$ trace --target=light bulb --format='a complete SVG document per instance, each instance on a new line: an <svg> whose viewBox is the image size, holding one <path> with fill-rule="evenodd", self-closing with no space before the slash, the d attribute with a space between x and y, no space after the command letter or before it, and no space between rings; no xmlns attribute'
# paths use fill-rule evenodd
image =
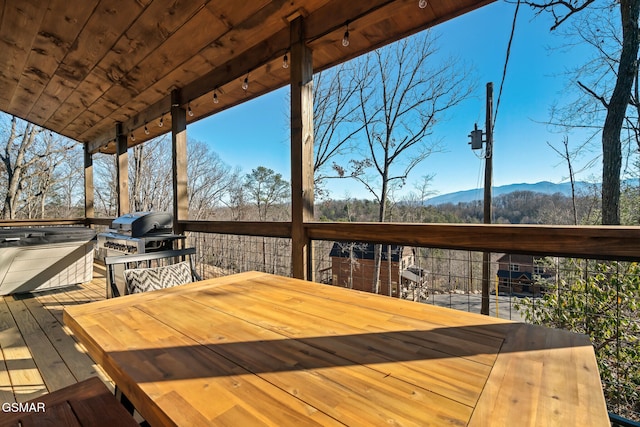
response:
<svg viewBox="0 0 640 427"><path fill-rule="evenodd" d="M135 141L135 137L133 133L131 133L130 137L131 141Z"/></svg>
<svg viewBox="0 0 640 427"><path fill-rule="evenodd" d="M247 90L249 85L248 78L249 77L245 77L245 78L242 84L242 89L246 91Z"/></svg>
<svg viewBox="0 0 640 427"><path fill-rule="evenodd" d="M163 117L161 117L159 121L159 122L158 126L161 127L163 127L164 123L163 121Z"/></svg>
<svg viewBox="0 0 640 427"><path fill-rule="evenodd" d="M344 34L342 41L342 45L345 47L349 46L350 42L349 37L349 30L347 29Z"/></svg>
<svg viewBox="0 0 640 427"><path fill-rule="evenodd" d="M214 91L213 96L213 100L214 104L218 104L219 102L218 95L217 97L217 93L218 92Z"/></svg>
<svg viewBox="0 0 640 427"><path fill-rule="evenodd" d="M150 133L150 132L148 128L147 123L145 123L144 130L145 135L149 135Z"/></svg>
<svg viewBox="0 0 640 427"><path fill-rule="evenodd" d="M188 106L188 115L191 117L193 117L194 114L190 106L190 103Z"/></svg>
<svg viewBox="0 0 640 427"><path fill-rule="evenodd" d="M283 58L283 62L282 67L286 69L289 68L289 63L288 56L286 53Z"/></svg>
<svg viewBox="0 0 640 427"><path fill-rule="evenodd" d="M419 8L424 9L425 7L426 9L427 3L428 5L427 0L419 0L418 4Z"/></svg>

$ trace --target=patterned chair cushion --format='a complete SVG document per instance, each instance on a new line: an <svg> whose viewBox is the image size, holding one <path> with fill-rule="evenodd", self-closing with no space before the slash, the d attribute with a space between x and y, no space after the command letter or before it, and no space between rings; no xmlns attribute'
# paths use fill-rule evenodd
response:
<svg viewBox="0 0 640 427"><path fill-rule="evenodd" d="M166 266L151 268L141 268L124 270L124 276L126 287L126 293L131 294L156 290L175 286L192 282L192 276L190 264L186 261Z"/></svg>

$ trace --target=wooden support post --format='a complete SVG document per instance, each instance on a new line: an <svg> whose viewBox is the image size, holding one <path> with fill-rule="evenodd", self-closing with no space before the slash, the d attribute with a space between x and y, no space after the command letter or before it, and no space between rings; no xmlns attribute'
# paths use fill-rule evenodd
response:
<svg viewBox="0 0 640 427"><path fill-rule="evenodd" d="M88 144L83 144L84 152L84 184L85 206L85 219L95 218L94 201L94 187L93 164L92 154L89 150Z"/></svg>
<svg viewBox="0 0 640 427"><path fill-rule="evenodd" d="M128 177L128 155L127 136L124 132L122 124L120 122L116 127L116 147L117 183L117 201L118 206L117 215L120 216L130 212Z"/></svg>
<svg viewBox="0 0 640 427"><path fill-rule="evenodd" d="M171 96L172 142L173 199L173 228L175 233L182 234L184 230L178 221L188 219L188 203L187 180L187 128L186 110L180 106L180 94L179 90L173 90Z"/></svg>
<svg viewBox="0 0 640 427"><path fill-rule="evenodd" d="M305 231L304 223L313 220L314 214L314 189L313 152L314 140L313 117L313 67L311 50L305 45L305 27L303 17L299 16L290 23L291 57L290 77L291 82L291 150L292 226L292 277L309 280L313 280L313 270L311 242Z"/></svg>

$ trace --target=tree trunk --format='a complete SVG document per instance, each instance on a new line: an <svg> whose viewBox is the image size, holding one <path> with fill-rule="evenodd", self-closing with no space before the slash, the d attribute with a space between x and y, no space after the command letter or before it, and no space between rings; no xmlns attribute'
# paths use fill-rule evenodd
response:
<svg viewBox="0 0 640 427"><path fill-rule="evenodd" d="M374 247L374 280L373 293L379 294L381 290L380 281L382 257L382 245L377 243ZM388 186L388 168L386 167L382 177L382 184L378 222L384 222L386 218L386 209Z"/></svg>
<svg viewBox="0 0 640 427"><path fill-rule="evenodd" d="M602 203L602 225L616 225L620 223L620 208L619 204L620 194L621 146L620 135L630 97L632 87L637 71L637 58L640 33L638 26L638 21L640 6L640 0L620 0L620 6L623 34L623 41L616 84L608 106L602 136L603 158Z"/></svg>
<svg viewBox="0 0 640 427"><path fill-rule="evenodd" d="M11 153L13 149L14 140L19 137L16 130L17 126L16 117L12 118L10 135L6 145L5 153L1 156L6 168L8 177L7 182L7 190L4 202L2 215L4 219L15 219L16 213L16 206L20 193L20 184L23 176L24 168L28 166L28 160L26 160L26 154L27 150L33 143L39 132L38 128L31 124L27 124L21 137L21 141L15 155L15 159L12 164Z"/></svg>
<svg viewBox="0 0 640 427"><path fill-rule="evenodd" d="M141 194L142 192L142 185L144 162L144 144L133 147L133 153L134 175L131 180L130 191L130 199L134 212L139 212L145 210L143 207L143 202ZM147 177L149 180L151 177Z"/></svg>

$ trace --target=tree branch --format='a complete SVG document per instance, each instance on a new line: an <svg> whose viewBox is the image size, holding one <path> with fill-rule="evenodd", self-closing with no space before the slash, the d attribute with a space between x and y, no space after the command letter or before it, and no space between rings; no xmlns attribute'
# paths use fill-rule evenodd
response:
<svg viewBox="0 0 640 427"><path fill-rule="evenodd" d="M596 94L593 90L589 88L581 82L577 80L577 84L586 92L596 99L600 101L605 108L605 109L609 109L609 106L606 100L603 96Z"/></svg>

